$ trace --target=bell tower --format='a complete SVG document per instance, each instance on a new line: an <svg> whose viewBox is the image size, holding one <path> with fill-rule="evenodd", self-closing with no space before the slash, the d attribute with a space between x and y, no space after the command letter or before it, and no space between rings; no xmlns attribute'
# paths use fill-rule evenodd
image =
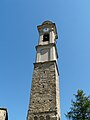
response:
<svg viewBox="0 0 90 120"><path fill-rule="evenodd" d="M42 23L42 25L37 26L39 34L39 39L38 44L36 47L36 60L34 64L34 68L32 80L32 85L30 97L30 101L28 110L27 119L28 120L61 120L60 115L60 105L59 82L59 77L58 79L59 73L57 63L58 55L56 45L56 39L58 38L57 31L55 23L53 23L50 21L46 21Z"/></svg>
<svg viewBox="0 0 90 120"><path fill-rule="evenodd" d="M36 47L36 52L37 50L36 56L37 54L36 58L36 62L42 62L55 60L56 61L58 57L56 46L56 40L58 37L56 28L55 23L53 23L50 21L46 21L44 22L43 23L43 24L37 27L39 32L39 37L40 35L39 39L38 44Z"/></svg>

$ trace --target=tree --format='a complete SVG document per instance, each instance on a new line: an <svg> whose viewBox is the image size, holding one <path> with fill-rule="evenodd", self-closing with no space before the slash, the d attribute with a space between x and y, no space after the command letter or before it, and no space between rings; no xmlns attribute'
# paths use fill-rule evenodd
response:
<svg viewBox="0 0 90 120"><path fill-rule="evenodd" d="M84 90L78 90L76 96L74 93L75 99L75 101L71 100L71 104L70 111L65 114L66 117L70 120L90 120L90 96L86 96L86 94L82 91Z"/></svg>

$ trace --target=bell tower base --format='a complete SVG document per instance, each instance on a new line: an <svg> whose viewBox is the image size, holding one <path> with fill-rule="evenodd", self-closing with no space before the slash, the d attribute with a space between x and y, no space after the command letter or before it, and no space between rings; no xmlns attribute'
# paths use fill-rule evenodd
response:
<svg viewBox="0 0 90 120"><path fill-rule="evenodd" d="M27 120L45 120L43 119L48 120L59 120L60 118L60 106L59 102L60 104L59 93L59 87L58 74L58 70L56 61L46 61L48 62L44 62L36 63L34 65L34 70L32 80L32 85L30 101L28 113Z"/></svg>

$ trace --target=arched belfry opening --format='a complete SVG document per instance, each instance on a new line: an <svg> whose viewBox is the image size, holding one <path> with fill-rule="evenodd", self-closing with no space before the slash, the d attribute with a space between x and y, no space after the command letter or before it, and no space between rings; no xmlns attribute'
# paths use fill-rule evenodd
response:
<svg viewBox="0 0 90 120"><path fill-rule="evenodd" d="M43 40L44 42L49 41L49 33L45 33L43 36Z"/></svg>

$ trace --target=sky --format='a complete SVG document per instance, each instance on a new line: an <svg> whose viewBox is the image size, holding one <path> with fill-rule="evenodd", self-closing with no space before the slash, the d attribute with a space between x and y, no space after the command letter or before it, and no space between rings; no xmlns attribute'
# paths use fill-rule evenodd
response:
<svg viewBox="0 0 90 120"><path fill-rule="evenodd" d="M27 113L29 104L31 84L32 80L33 68L33 63L35 62L36 52L35 47L38 43L39 36L37 26L43 24L41 23L47 20L50 20L56 24L57 28L58 35L57 46L59 58L58 59L58 65L60 76L59 75L60 85L60 94L61 114L62 120L67 120L64 114L68 111L71 105L71 99L74 99L73 94L75 94L78 89L83 89L86 95L90 95L90 0L0 0L0 107L4 107L8 109L9 120L26 120Z"/></svg>

